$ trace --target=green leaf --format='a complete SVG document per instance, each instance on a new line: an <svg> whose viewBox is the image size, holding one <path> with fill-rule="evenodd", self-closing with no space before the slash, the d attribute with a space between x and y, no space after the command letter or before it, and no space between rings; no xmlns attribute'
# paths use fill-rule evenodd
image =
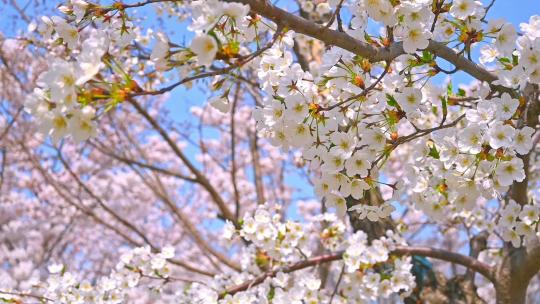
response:
<svg viewBox="0 0 540 304"><path fill-rule="evenodd" d="M273 98L283 103L284 101L285 103L285 98L282 97L278 95L274 95Z"/></svg>
<svg viewBox="0 0 540 304"><path fill-rule="evenodd" d="M318 83L318 87L319 86L323 87L327 85L327 83L332 79L336 77L334 77L322 76L322 80Z"/></svg>
<svg viewBox="0 0 540 304"><path fill-rule="evenodd" d="M228 44L232 47L236 54L240 51L240 42L239 42L235 40L236 41L232 41Z"/></svg>
<svg viewBox="0 0 540 304"><path fill-rule="evenodd" d="M66 265L63 265L62 269L60 273L60 276L62 276L66 273L67 269Z"/></svg>
<svg viewBox="0 0 540 304"><path fill-rule="evenodd" d="M432 145L428 154L428 156L430 156L436 159L440 159L440 155L438 150L437 150L435 145Z"/></svg>
<svg viewBox="0 0 540 304"><path fill-rule="evenodd" d="M394 107L398 107L398 104L396 100L392 95L388 94L386 94L387 102L387 104Z"/></svg>
<svg viewBox="0 0 540 304"><path fill-rule="evenodd" d="M267 295L267 300L272 301L275 296L275 288L273 287L271 287Z"/></svg>
<svg viewBox="0 0 540 304"><path fill-rule="evenodd" d="M212 89L215 90L219 90L223 85L226 79L224 78L223 78L212 85Z"/></svg>
<svg viewBox="0 0 540 304"><path fill-rule="evenodd" d="M395 126L398 122L398 120L397 116L394 111L390 111L387 115L386 113L385 116L387 124L391 127Z"/></svg>
<svg viewBox="0 0 540 304"><path fill-rule="evenodd" d="M214 38L218 46L218 49L221 49L222 48L222 44L216 33L214 31L210 31L206 33L208 34L208 35Z"/></svg>
<svg viewBox="0 0 540 304"><path fill-rule="evenodd" d="M443 97L441 101L442 103L443 118L444 117L448 116L447 115L447 98L445 97Z"/></svg>
<svg viewBox="0 0 540 304"><path fill-rule="evenodd" d="M447 95L452 95L453 89L452 84L450 81L447 86Z"/></svg>
<svg viewBox="0 0 540 304"><path fill-rule="evenodd" d="M371 43L371 36L366 32L364 32L364 37L365 41L369 43L370 41Z"/></svg>
<svg viewBox="0 0 540 304"><path fill-rule="evenodd" d="M423 49L422 56L422 61L425 63L429 63L433 61L433 57L432 53L428 52L430 51L424 50Z"/></svg>
<svg viewBox="0 0 540 304"><path fill-rule="evenodd" d="M465 97L466 94L465 89L464 91L461 87L460 89L459 87L457 95L461 97Z"/></svg>

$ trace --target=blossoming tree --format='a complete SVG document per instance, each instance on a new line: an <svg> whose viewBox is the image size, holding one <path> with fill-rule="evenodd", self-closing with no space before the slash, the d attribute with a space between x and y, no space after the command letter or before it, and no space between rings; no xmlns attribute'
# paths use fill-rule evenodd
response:
<svg viewBox="0 0 540 304"><path fill-rule="evenodd" d="M489 10L497 3L466 0L305 0L273 2L266 0L151 0L104 3L70 0L49 16L30 16L13 0L11 5L28 27L28 33L0 40L0 95L2 99L0 122L0 238L0 300L10 303L383 303L523 303L540 299L536 275L540 270L538 166L540 55L540 16L532 16L517 29L505 20L489 20ZM209 99L189 108L183 100L168 100L176 91L195 87L205 90ZM170 102L190 116L183 121L170 113ZM189 29L189 39L177 39L170 29ZM154 9L158 16L150 28L143 18ZM295 193L309 193L315 193L301 199Z"/></svg>

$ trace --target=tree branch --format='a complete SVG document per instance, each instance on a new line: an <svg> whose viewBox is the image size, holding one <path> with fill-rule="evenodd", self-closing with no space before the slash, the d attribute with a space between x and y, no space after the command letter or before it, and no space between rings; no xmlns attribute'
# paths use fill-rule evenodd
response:
<svg viewBox="0 0 540 304"><path fill-rule="evenodd" d="M271 20L277 24L288 28L298 33L304 34L323 41L327 45L331 45L339 47L366 58L373 62L384 61L391 61L397 57L404 54L403 46L401 42L397 42L386 48L378 48L354 38L345 33L330 29L301 17L290 13L280 8L273 5L268 1L254 0L223 0L227 2L240 2L249 5L252 11ZM479 80L489 82L495 81L497 77L473 62L460 55L443 43L434 41L430 41L426 50L433 52L435 55L448 61L461 70Z"/></svg>
<svg viewBox="0 0 540 304"><path fill-rule="evenodd" d="M238 220L240 216L240 195L238 187L237 177L237 173L238 169L236 158L236 125L235 116L239 100L241 96L240 85L241 84L237 84L231 109L230 124L230 129L231 161L231 181L233 188L235 207L235 219Z"/></svg>
<svg viewBox="0 0 540 304"><path fill-rule="evenodd" d="M473 270L483 275L492 282L493 280L493 272L490 266L471 257L457 253L451 252L445 250L426 247L418 247L398 246L390 254L399 256L414 255L429 257L453 263L458 264ZM315 257L279 268L275 270L264 273L254 279L232 287L228 289L219 296L222 298L228 294L233 294L244 291L262 283L268 278L274 277L278 272L289 273L302 269L342 259L344 252L340 252L333 254L328 254Z"/></svg>
<svg viewBox="0 0 540 304"><path fill-rule="evenodd" d="M411 247L399 246L391 253L397 255L415 255L433 258L449 262L454 263L475 271L481 274L489 280L493 282L494 281L493 270L489 265L479 261L477 259L464 255L458 253L452 252L445 250L426 247Z"/></svg>
<svg viewBox="0 0 540 304"><path fill-rule="evenodd" d="M168 134L144 108L133 99L129 99L129 101L134 107L150 124L168 144L173 151L182 161L188 168L190 172L194 175L202 187L206 189L218 207L223 217L231 221L236 227L240 227L233 214L229 209L223 199L212 185L205 175L200 172L183 153L178 146L171 138Z"/></svg>
<svg viewBox="0 0 540 304"><path fill-rule="evenodd" d="M199 183L195 178L170 170L163 168L144 162L139 161L120 155L114 153L108 150L101 146L99 146L90 140L89 144L94 147L98 150L105 155L113 158L119 161L128 165L135 165L139 167L147 169L167 175L179 178L188 182L195 183Z"/></svg>
<svg viewBox="0 0 540 304"><path fill-rule="evenodd" d="M515 248L512 244L506 243L503 249L503 258L497 267L497 282L496 287L498 303L525 303L527 287L532 277L537 274L540 269L540 243L537 239L533 244L528 244L519 248ZM518 128L526 125L536 129L539 122L540 105L538 85L527 83L522 93L527 102L527 106L522 116L518 122ZM519 156L523 161L525 174L525 179L520 182L514 182L508 192L511 198L521 205L529 204L528 192L529 188L530 164L530 157L532 152L525 155Z"/></svg>
<svg viewBox="0 0 540 304"><path fill-rule="evenodd" d="M90 209L82 205L77 204L60 189L60 186L56 180L54 180L44 167L42 167L38 159L36 159L35 154L30 151L23 142L19 142L20 146L34 166L47 183L56 191L56 193L70 205L74 207L78 210L87 215L98 224L113 232L133 246L138 247L144 246L144 244L134 239L107 221L103 219ZM211 277L215 276L215 273L209 272L205 270L199 269L181 260L175 259L170 259L169 262L178 266L182 267L191 272Z"/></svg>
<svg viewBox="0 0 540 304"><path fill-rule="evenodd" d="M247 290L252 287L260 284L264 282L268 278L274 277L278 272L289 273L298 270L338 260L342 259L342 252L339 253L323 255L315 257L310 259L285 266L272 271L267 272L262 274L254 279L235 286L228 289L220 295L220 299L224 297L228 294L234 295L233 294Z"/></svg>
<svg viewBox="0 0 540 304"><path fill-rule="evenodd" d="M76 172L74 172L72 168L64 157L62 153L61 148L56 148L58 158L61 162L65 169L69 174L82 189L91 197L109 214L119 222L123 225L128 228L140 237L147 244L151 247L155 248L149 238L139 229L132 223L127 219L126 219L121 216L114 210L110 207L84 183L79 177Z"/></svg>

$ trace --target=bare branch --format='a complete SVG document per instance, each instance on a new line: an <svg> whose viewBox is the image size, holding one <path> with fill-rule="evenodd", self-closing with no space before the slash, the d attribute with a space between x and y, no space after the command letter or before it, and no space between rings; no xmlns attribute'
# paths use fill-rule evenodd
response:
<svg viewBox="0 0 540 304"><path fill-rule="evenodd" d="M90 142L91 145L97 149L102 153L117 160L129 165L134 165L143 168L158 172L163 174L171 176L176 177L183 180L194 183L198 183L198 180L192 177L187 176L178 172L173 171L163 168L161 168L151 164L145 163L119 155L107 150L100 146L94 143Z"/></svg>
<svg viewBox="0 0 540 304"><path fill-rule="evenodd" d="M168 144L173 151L183 162L205 190L207 190L210 195L218 207L224 218L229 220L235 224L235 226L239 227L238 223L234 217L233 213L229 209L223 199L212 185L205 175L198 170L181 150L168 134L145 109L133 99L129 99L129 101L135 108L150 124Z"/></svg>

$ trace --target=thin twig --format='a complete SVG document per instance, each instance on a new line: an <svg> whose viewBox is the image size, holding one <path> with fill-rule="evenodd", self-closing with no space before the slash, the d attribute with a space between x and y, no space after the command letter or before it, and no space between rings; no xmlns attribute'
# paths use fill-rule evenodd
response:
<svg viewBox="0 0 540 304"><path fill-rule="evenodd" d="M345 269L345 265L343 265L340 272L339 276L333 291L329 301L329 304L332 304L334 298L337 293L338 289L342 279Z"/></svg>

